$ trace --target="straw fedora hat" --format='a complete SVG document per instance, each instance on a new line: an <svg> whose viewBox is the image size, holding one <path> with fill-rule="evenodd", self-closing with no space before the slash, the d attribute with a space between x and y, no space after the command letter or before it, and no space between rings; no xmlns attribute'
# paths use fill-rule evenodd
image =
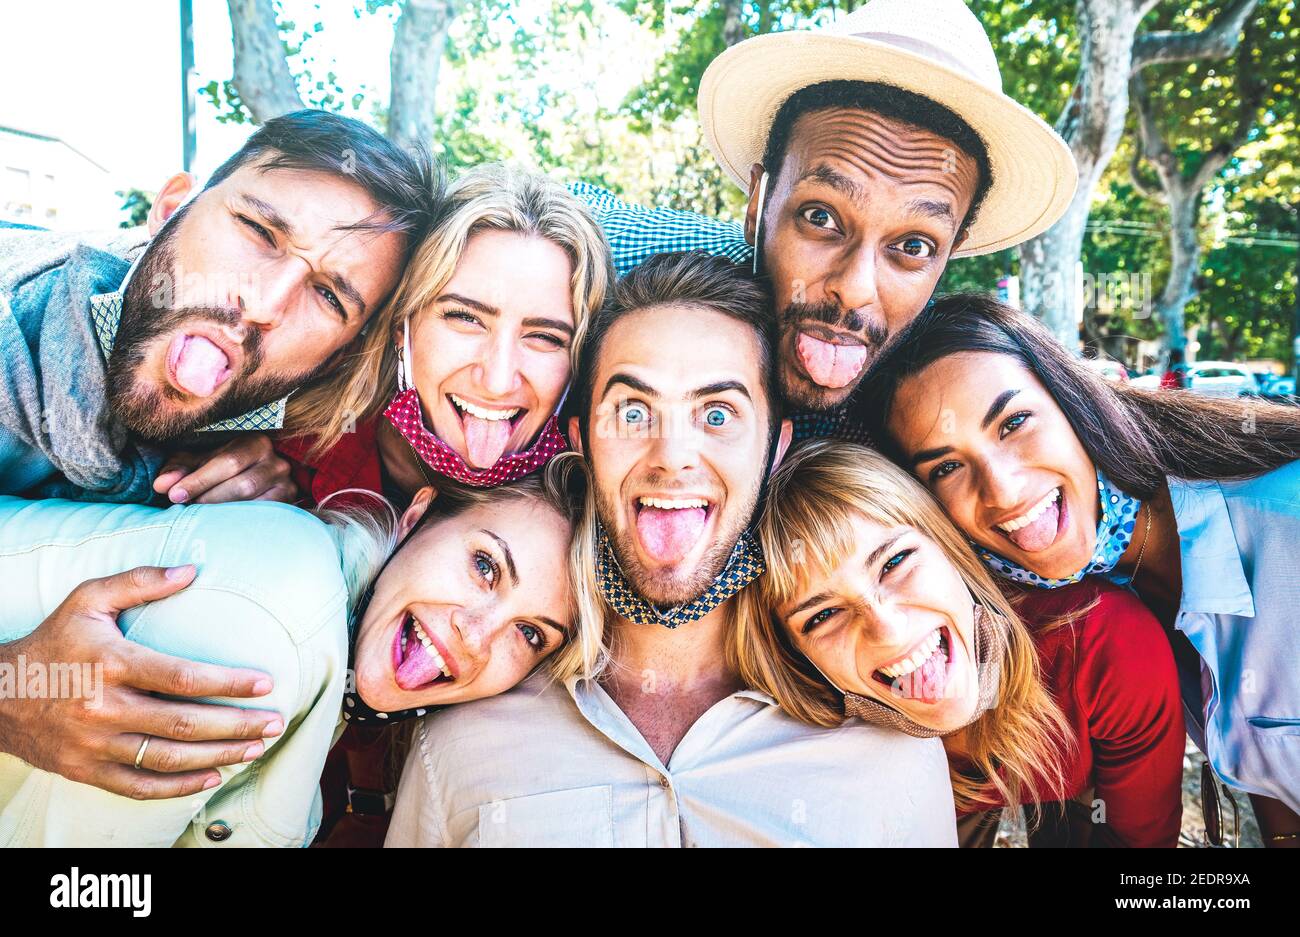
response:
<svg viewBox="0 0 1300 937"><path fill-rule="evenodd" d="M1046 230L1062 216L1074 196L1078 171L1068 146L1044 121L1002 92L1001 77L994 51L980 23L961 0L873 0L825 28L764 34L741 42L719 55L707 68L700 85L698 108L705 139L724 171L747 191L750 167L761 160L778 107L796 90L825 81L846 80L887 83L926 97L952 110L969 124L986 143L993 182L964 243L952 257L981 255L1019 244Z"/></svg>

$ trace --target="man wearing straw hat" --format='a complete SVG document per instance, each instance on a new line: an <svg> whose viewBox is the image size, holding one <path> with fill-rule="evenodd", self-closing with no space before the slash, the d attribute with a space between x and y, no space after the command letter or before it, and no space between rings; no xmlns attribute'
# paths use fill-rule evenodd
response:
<svg viewBox="0 0 1300 937"><path fill-rule="evenodd" d="M980 23L961 0L874 0L823 28L758 35L727 49L712 62L700 82L699 113L705 139L726 174L750 193L743 225L671 210L630 207L605 191L581 183L573 188L587 200L606 229L620 274L659 252L702 249L764 271L770 278L780 325L780 385L794 417L796 437L832 435L863 441L865 437L845 418L845 403L889 341L925 307L949 259L990 253L1028 240L1050 227L1066 209L1074 193L1078 173L1067 145L1045 122L1003 93L997 59Z"/></svg>

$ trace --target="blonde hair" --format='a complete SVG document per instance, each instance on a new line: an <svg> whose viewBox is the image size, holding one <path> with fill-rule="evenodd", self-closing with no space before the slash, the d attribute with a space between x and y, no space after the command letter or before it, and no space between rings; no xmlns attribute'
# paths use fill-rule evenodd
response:
<svg viewBox="0 0 1300 937"><path fill-rule="evenodd" d="M466 172L448 188L448 208L423 242L417 247L391 300L374 315L358 348L334 374L290 397L286 415L286 429L294 436L315 435L309 457L317 456L333 446L355 423L375 416L387 401L396 384L397 363L395 337L414 315L431 305L453 275L471 236L483 230L512 231L550 240L564 249L573 265L571 281L575 328L569 359L576 363L592 314L602 306L615 278L609 248L600 228L582 203L562 186L546 177L491 163Z"/></svg>
<svg viewBox="0 0 1300 937"><path fill-rule="evenodd" d="M991 806L991 786L1004 804L1018 805L1023 791L1038 805L1036 781L1044 781L1056 799L1066 799L1065 759L1075 742L1070 726L1042 684L1037 654L1030 635L986 569L939 506L913 478L875 451L845 443L816 439L793 450L773 476L757 530L767 560L767 572L741 594L734 640L735 667L749 686L768 692L794 718L819 726L837 726L844 721L842 697L791 642L775 610L791 601L810 574L827 576L855 551L852 521L861 517L890 527L911 526L936 543L961 576L973 598L989 612L996 625L987 658L999 675L998 695L992 707L966 729L967 754L980 776L972 778L953 770L952 785L959 810Z"/></svg>
<svg viewBox="0 0 1300 937"><path fill-rule="evenodd" d="M570 478L580 480L585 491L574 524L574 531L568 555L568 571L575 602L575 613L580 623L578 629L580 640L569 642L550 658L550 669L553 679L562 682L573 677L596 678L603 672L610 658L609 647L604 638L608 608L596 582L596 536L597 524L594 486L589 465L580 453L569 451L555 456L547 468Z"/></svg>
<svg viewBox="0 0 1300 937"><path fill-rule="evenodd" d="M385 497L364 489L348 489L332 494L312 512L333 533L347 589L348 612L353 613L399 545L398 530L400 523L397 511ZM555 457L540 471L492 489L459 485L446 479L418 524L449 519L471 509L518 499L537 500L562 517L571 530L571 544L576 542L586 515L586 473L579 460L565 459L565 454ZM601 628L591 632L591 616L575 614L577 627L562 650L572 645L586 649L601 639ZM349 493L371 495L377 507L369 508L362 503L347 503L337 507L325 507L331 497ZM580 589L573 581L573 566L569 563L564 575L569 577L575 596Z"/></svg>

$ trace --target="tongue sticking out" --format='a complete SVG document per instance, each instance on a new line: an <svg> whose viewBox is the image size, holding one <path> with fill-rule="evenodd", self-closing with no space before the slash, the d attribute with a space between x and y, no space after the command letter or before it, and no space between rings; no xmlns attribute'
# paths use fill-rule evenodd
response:
<svg viewBox="0 0 1300 937"><path fill-rule="evenodd" d="M702 533L707 514L705 508L664 509L646 506L640 509L636 521L639 538L642 546L653 559L660 563L669 564L680 562L698 541Z"/></svg>
<svg viewBox="0 0 1300 937"><path fill-rule="evenodd" d="M1053 543L1056 537L1060 511L1060 503L1059 499L1047 507L1033 522L1013 532L1007 533L1008 538L1022 551L1031 553L1045 549Z"/></svg>
<svg viewBox="0 0 1300 937"><path fill-rule="evenodd" d="M911 680L911 696L923 702L934 703L945 698L946 683L948 678L948 659L942 649L937 649L930 658L907 677Z"/></svg>
<svg viewBox="0 0 1300 937"><path fill-rule="evenodd" d="M477 468L486 469L494 465L504 453L512 431L511 421L507 420L486 420L462 412L463 426L470 464Z"/></svg>
<svg viewBox="0 0 1300 937"><path fill-rule="evenodd" d="M229 373L229 363L225 354L214 343L198 335L182 336L175 339L181 344L177 351L174 366L174 372L177 383L187 392L198 397L210 397Z"/></svg>
<svg viewBox="0 0 1300 937"><path fill-rule="evenodd" d="M394 677L398 686L405 690L414 690L426 686L444 675L412 631L409 623L403 627L407 628L406 643L401 662L397 668Z"/></svg>
<svg viewBox="0 0 1300 937"><path fill-rule="evenodd" d="M817 384L830 388L842 388L852 382L862 370L867 354L867 348L860 344L836 344L815 338L805 333L800 333L797 342L797 349L801 360L808 373Z"/></svg>

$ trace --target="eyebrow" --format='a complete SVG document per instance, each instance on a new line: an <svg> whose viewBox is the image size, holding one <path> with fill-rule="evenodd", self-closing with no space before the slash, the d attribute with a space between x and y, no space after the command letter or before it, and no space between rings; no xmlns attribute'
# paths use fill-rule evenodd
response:
<svg viewBox="0 0 1300 937"><path fill-rule="evenodd" d="M258 197L245 193L239 193L242 200L259 215L267 225L281 232L286 238L291 239L295 236L296 231L291 222L286 218L273 206ZM359 313L363 318L367 313L367 305L359 292L347 277L340 273L326 271L325 276L337 292L357 307ZM350 319L350 315L345 305L343 313L345 319ZM337 227L333 230L343 230Z"/></svg>
<svg viewBox="0 0 1300 937"><path fill-rule="evenodd" d="M568 625L563 625L552 619L546 616L536 616L538 620L564 635L568 636L572 632Z"/></svg>
<svg viewBox="0 0 1300 937"><path fill-rule="evenodd" d="M724 380L705 385L689 392L687 396L693 400L731 391L737 392L752 402L752 396L747 388L742 382L734 380ZM606 396L614 385L622 384L641 394L657 399L661 395L653 387L641 380L624 372L615 372L607 381L601 396Z"/></svg>
<svg viewBox="0 0 1300 937"><path fill-rule="evenodd" d="M882 555L891 548L899 539L905 535L907 531L900 531L892 537L879 545L871 552L864 563L864 567L868 568L873 567ZM790 619L807 610L831 598L833 594L829 591L823 591L809 598L790 611L785 617Z"/></svg>
<svg viewBox="0 0 1300 937"><path fill-rule="evenodd" d="M614 385L623 384L637 392L653 398L658 398L659 394L654 388L644 382L624 372L615 372L607 381L601 395L602 399L606 396Z"/></svg>
<svg viewBox="0 0 1300 937"><path fill-rule="evenodd" d="M1007 404L1014 396L1020 392L1019 389L1009 389L1001 393L993 402L984 417L981 423L981 429L987 429L992 422L998 417Z"/></svg>
<svg viewBox="0 0 1300 937"><path fill-rule="evenodd" d="M828 591L823 591L809 598L790 611L786 618L789 619L793 618L802 612L831 598L832 593Z"/></svg>
<svg viewBox="0 0 1300 937"><path fill-rule="evenodd" d="M500 310L493 306L460 294L452 293L444 293L437 298L436 302L454 302L468 306L489 317L500 317ZM522 324L526 327L538 327L551 328L562 332L571 337L574 333L574 326L562 320L543 317L529 317L522 320Z"/></svg>
<svg viewBox="0 0 1300 937"><path fill-rule="evenodd" d="M896 542L907 532L905 531L900 531L892 537L875 548L868 557L866 561L865 566L869 568L875 565L875 564L883 554L893 547Z"/></svg>
<svg viewBox="0 0 1300 937"><path fill-rule="evenodd" d="M693 391L688 395L693 399L698 399L731 391L736 391L752 402L752 397L746 386L741 382L733 380L727 380L708 384Z"/></svg>
<svg viewBox="0 0 1300 937"><path fill-rule="evenodd" d="M818 165L804 172L796 181L796 185L806 181L820 183L859 203L863 204L867 201L864 190L858 183L839 172L825 165Z"/></svg>
<svg viewBox="0 0 1300 937"><path fill-rule="evenodd" d="M912 456L911 461L913 467L952 452L952 447L946 446L921 451Z"/></svg>
<svg viewBox="0 0 1300 937"><path fill-rule="evenodd" d="M278 230L288 238L293 238L296 232L291 222L281 214L276 208L260 198L247 193L240 193L240 198L252 209L259 214L268 225Z"/></svg>
<svg viewBox="0 0 1300 937"><path fill-rule="evenodd" d="M905 207L905 211L922 216L945 221L955 225L956 219L952 206L945 201L921 198L917 198L909 202Z"/></svg>
<svg viewBox="0 0 1300 937"><path fill-rule="evenodd" d="M495 533L484 528L479 530L492 538L502 550L513 585L517 587L519 584L519 579L516 565L511 551L506 541Z"/></svg>

